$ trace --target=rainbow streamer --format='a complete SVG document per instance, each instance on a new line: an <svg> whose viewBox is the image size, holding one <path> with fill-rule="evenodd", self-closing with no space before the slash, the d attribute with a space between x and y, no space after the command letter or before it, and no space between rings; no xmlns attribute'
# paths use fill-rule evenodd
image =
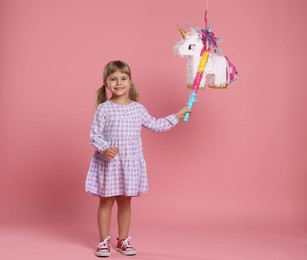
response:
<svg viewBox="0 0 307 260"><path fill-rule="evenodd" d="M197 99L196 100L198 89L199 91L200 82L201 82L205 67L208 61L209 55L209 53L206 49L202 54L202 55L198 68L197 73L194 80L192 90L189 96L189 98L187 103L187 107L190 111L191 110L193 106ZM191 113L186 113L183 120L186 122L188 121L190 114Z"/></svg>

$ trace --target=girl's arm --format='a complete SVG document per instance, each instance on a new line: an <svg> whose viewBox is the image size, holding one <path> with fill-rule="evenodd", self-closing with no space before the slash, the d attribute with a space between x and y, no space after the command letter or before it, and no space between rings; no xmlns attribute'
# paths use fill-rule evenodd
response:
<svg viewBox="0 0 307 260"><path fill-rule="evenodd" d="M94 118L91 126L90 135L90 144L94 146L98 151L102 153L103 151L109 147L109 145L103 138L103 130L105 119L105 118L101 110L101 107L98 107L94 115Z"/></svg>
<svg viewBox="0 0 307 260"><path fill-rule="evenodd" d="M146 107L143 107L142 116L142 126L146 128L155 132L161 132L169 130L176 125L179 121L184 115L185 113L189 111L188 109L184 108L175 114L173 114L163 118L158 118L158 119L151 116L145 108Z"/></svg>

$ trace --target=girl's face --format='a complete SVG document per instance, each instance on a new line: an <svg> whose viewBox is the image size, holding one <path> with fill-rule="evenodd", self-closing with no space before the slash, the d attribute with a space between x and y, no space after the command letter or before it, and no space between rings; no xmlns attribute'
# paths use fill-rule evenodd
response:
<svg viewBox="0 0 307 260"><path fill-rule="evenodd" d="M109 89L112 94L113 97L119 97L123 96L128 95L131 85L131 81L128 75L119 71L116 71L116 72L110 75L107 79L105 83L106 87Z"/></svg>

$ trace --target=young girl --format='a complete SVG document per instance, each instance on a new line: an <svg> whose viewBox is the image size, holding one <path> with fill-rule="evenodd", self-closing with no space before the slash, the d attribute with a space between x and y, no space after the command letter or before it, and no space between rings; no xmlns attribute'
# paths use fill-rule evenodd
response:
<svg viewBox="0 0 307 260"><path fill-rule="evenodd" d="M136 255L136 249L130 245L129 231L131 215L131 198L147 192L148 186L145 161L143 156L141 136L141 128L142 126L156 132L169 130L177 124L179 119L183 118L184 114L191 111L185 108L176 113L163 118L157 119L151 116L141 104L137 102L137 91L132 81L130 68L127 64L121 61L112 61L105 66L103 74L104 85L98 90L97 105L98 105L91 128L90 137L90 142L96 149L91 161L86 181L86 191L95 196L99 196L98 219L98 225L100 237L100 241L96 254L98 256L110 256L110 239L109 232L112 208L115 200L118 206L117 216L118 226L118 238L116 249L125 255ZM111 98L107 100L106 89L112 94Z"/></svg>

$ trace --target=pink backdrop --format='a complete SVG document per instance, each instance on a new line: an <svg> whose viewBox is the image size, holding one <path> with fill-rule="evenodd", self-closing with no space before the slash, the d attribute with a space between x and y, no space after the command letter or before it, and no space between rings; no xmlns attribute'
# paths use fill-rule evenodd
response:
<svg viewBox="0 0 307 260"><path fill-rule="evenodd" d="M89 130L94 110L95 92L102 82L102 68L109 60L122 59L131 66L133 77L141 94L141 101L155 117L159 117L175 112L185 105L189 91L185 87L185 60L173 55L172 48L180 38L176 25L187 21L190 25L202 27L205 1L201 0L185 1L144 1L140 0L118 1L44 0L11 0L1 2L1 63L1 115L1 184L0 195L1 209L0 220L2 225L63 223L83 224L96 232L96 199L84 193L84 183L93 149L89 144ZM148 194L134 200L133 226L164 223L210 225L293 226L306 229L307 207L307 167L306 72L306 20L304 16L307 4L301 0L267 1L220 0L210 1L208 19L213 20L212 30L225 41L219 46L242 73L237 83L226 90L207 89L199 93L192 118L188 123L181 123L171 131L159 135L143 130L143 141L148 167L150 190Z"/></svg>

